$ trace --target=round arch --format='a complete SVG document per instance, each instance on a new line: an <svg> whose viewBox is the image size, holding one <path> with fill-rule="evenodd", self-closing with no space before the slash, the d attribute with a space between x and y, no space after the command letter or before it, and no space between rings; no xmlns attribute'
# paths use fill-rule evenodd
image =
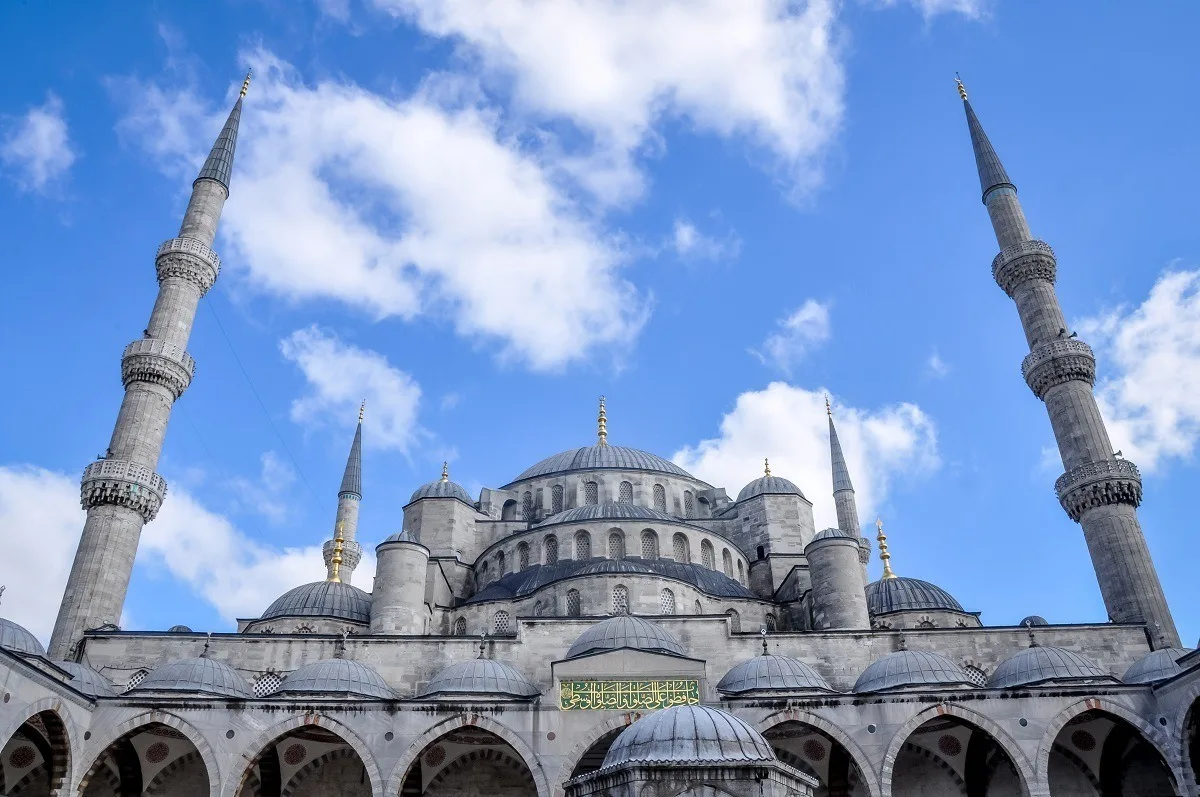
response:
<svg viewBox="0 0 1200 797"><path fill-rule="evenodd" d="M257 759L268 746L291 731L306 727L320 727L337 735L352 748L362 762L369 778L372 794L378 797L383 796L381 773L370 749L360 736L344 724L324 714L308 713L287 718L264 730L241 754L237 773L231 772L225 780L219 797L236 797Z"/></svg>
<svg viewBox="0 0 1200 797"><path fill-rule="evenodd" d="M1174 741L1173 746L1177 752L1180 772L1186 777L1192 771L1194 766L1200 766L1200 761L1193 762L1190 753L1187 737L1187 726L1193 707L1200 698L1200 681L1196 681L1188 690L1184 692L1170 726L1170 732Z"/></svg>
<svg viewBox="0 0 1200 797"><path fill-rule="evenodd" d="M488 717L476 714L459 714L433 725L417 737L401 757L389 775L383 794L400 794L405 777L415 761L431 743L455 730L466 727L473 727L493 733L513 748L521 758L532 775L539 797L553 797L548 785L545 772L533 751L520 737L506 726Z"/></svg>
<svg viewBox="0 0 1200 797"><path fill-rule="evenodd" d="M52 735L57 731L61 732L65 758L64 762L55 762L49 776L53 787L63 794L69 792L79 746L78 733L60 698L52 697L39 700L25 708L22 713L23 718L10 722L0 733L0 748L7 744L12 737L24 724L40 714L47 713L52 714L57 721L58 729L46 728ZM55 739L50 739L52 747Z"/></svg>
<svg viewBox="0 0 1200 797"><path fill-rule="evenodd" d="M165 711L154 709L138 715L117 725L110 734L87 748L80 760L92 762L79 781L75 792L82 794L93 776L103 767L103 754L119 742L144 727L155 724L165 725L179 732L193 745L204 763L208 775L210 797L218 797L221 778L220 769L212 749L201 732L182 718Z"/></svg>
<svg viewBox="0 0 1200 797"><path fill-rule="evenodd" d="M803 723L821 731L840 744L850 756L862 775L871 797L882 797L884 793L878 782L878 772L864 751L843 729L822 717L802 709L791 708L771 713L754 724L755 729L764 734L776 726L791 722Z"/></svg>
<svg viewBox="0 0 1200 797"><path fill-rule="evenodd" d="M643 716L641 711L610 718L591 727L572 747L565 755L563 764L554 780L553 797L563 797L565 792L561 785L568 780L579 760L592 746L603 737L615 730L627 727Z"/></svg>

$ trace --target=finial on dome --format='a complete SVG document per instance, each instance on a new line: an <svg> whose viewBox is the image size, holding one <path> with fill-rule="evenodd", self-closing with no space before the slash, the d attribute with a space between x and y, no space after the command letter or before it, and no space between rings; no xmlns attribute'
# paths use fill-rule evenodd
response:
<svg viewBox="0 0 1200 797"><path fill-rule="evenodd" d="M331 566L328 581L334 583L340 583L340 569L343 559L344 540L343 529L344 521L339 521L336 527L336 535L334 539L334 547L330 562Z"/></svg>
<svg viewBox="0 0 1200 797"><path fill-rule="evenodd" d="M760 633L762 638L762 655L765 656L769 655L768 650L768 644L767 640L768 630L765 625L760 629Z"/></svg>
<svg viewBox="0 0 1200 797"><path fill-rule="evenodd" d="M1028 628L1029 646L1031 648L1038 646L1032 624L1026 627Z"/></svg>
<svg viewBox="0 0 1200 797"><path fill-rule="evenodd" d="M211 632L206 632L206 639L201 653L200 654L200 658L206 658L210 652L211 640Z"/></svg>
<svg viewBox="0 0 1200 797"><path fill-rule="evenodd" d="M876 522L877 532L877 540L879 543L879 556L883 564L883 572L882 579L892 579L897 577L891 568L890 563L891 554L890 554L886 540L886 536L883 531L883 521L878 518Z"/></svg>
<svg viewBox="0 0 1200 797"><path fill-rule="evenodd" d="M448 461L444 461L441 475L440 480L443 484L449 481L448 466Z"/></svg>
<svg viewBox="0 0 1200 797"><path fill-rule="evenodd" d="M955 80L958 92L960 97L963 101L967 101L968 95L962 80L961 79L957 71L955 74Z"/></svg>
<svg viewBox="0 0 1200 797"><path fill-rule="evenodd" d="M483 660L486 656L487 633L486 629L481 635L479 646L479 653L478 658Z"/></svg>
<svg viewBox="0 0 1200 797"><path fill-rule="evenodd" d="M605 396L601 395L599 401L598 428L598 445L603 446L607 446L607 422Z"/></svg>
<svg viewBox="0 0 1200 797"><path fill-rule="evenodd" d="M764 457L764 476L771 476L771 472L769 464L769 459Z"/></svg>
<svg viewBox="0 0 1200 797"><path fill-rule="evenodd" d="M239 97L243 98L247 95L252 76L252 69L249 69L247 73L240 91Z"/></svg>
<svg viewBox="0 0 1200 797"><path fill-rule="evenodd" d="M365 398L361 401L358 417L358 423L360 424L364 421L366 400Z"/></svg>

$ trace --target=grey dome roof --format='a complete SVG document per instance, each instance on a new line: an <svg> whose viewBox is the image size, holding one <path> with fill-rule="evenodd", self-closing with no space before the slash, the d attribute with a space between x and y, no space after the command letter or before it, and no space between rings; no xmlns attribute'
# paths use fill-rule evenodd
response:
<svg viewBox="0 0 1200 797"><path fill-rule="evenodd" d="M571 646L566 655L567 660L587 654L626 648L684 656L684 650L673 637L659 626L631 615L617 615L594 624L584 631Z"/></svg>
<svg viewBox="0 0 1200 797"><path fill-rule="evenodd" d="M804 494L794 483L784 478L772 475L764 475L747 484L738 494L737 502L741 502L760 495L775 494L795 495L803 498Z"/></svg>
<svg viewBox="0 0 1200 797"><path fill-rule="evenodd" d="M200 693L225 697L248 698L252 695L251 688L244 678L226 664L206 657L199 657L168 662L156 667L129 693L165 692Z"/></svg>
<svg viewBox="0 0 1200 797"><path fill-rule="evenodd" d="M541 691L516 669L506 664L488 659L474 659L453 664L439 671L419 693L417 697L431 697L441 695L487 695L520 698L533 698Z"/></svg>
<svg viewBox="0 0 1200 797"><path fill-rule="evenodd" d="M319 581L299 586L289 591L273 602L260 618L264 620L280 617L324 617L350 620L366 624L370 621L371 595L360 589L344 582Z"/></svg>
<svg viewBox="0 0 1200 797"><path fill-rule="evenodd" d="M596 444L562 452L544 459L522 472L510 484L534 478L572 471L606 469L637 470L659 472L690 479L695 479L676 464L654 454L628 447Z"/></svg>
<svg viewBox="0 0 1200 797"><path fill-rule="evenodd" d="M722 763L755 762L776 760L773 750L763 736L740 718L711 707L696 705L672 707L654 712L630 725L614 741L604 759L602 769L632 762L641 764L662 762L679 763L703 762Z"/></svg>
<svg viewBox="0 0 1200 797"><path fill-rule="evenodd" d="M408 503L423 499L434 498L449 498L456 499L474 508L475 502L463 487L452 481L440 479L423 485L413 492Z"/></svg>
<svg viewBox="0 0 1200 797"><path fill-rule="evenodd" d="M171 626L168 630L168 633L192 633L193 631L190 627L180 624Z"/></svg>
<svg viewBox="0 0 1200 797"><path fill-rule="evenodd" d="M401 531L393 534L384 539L380 544L381 545L388 543L399 542L417 542L412 539L407 530L401 530Z"/></svg>
<svg viewBox="0 0 1200 797"><path fill-rule="evenodd" d="M1049 625L1048 621L1043 617L1039 615L1031 615L1024 618L1020 621L1019 625L1024 627L1035 626L1045 626Z"/></svg>
<svg viewBox="0 0 1200 797"><path fill-rule="evenodd" d="M794 658L775 655L761 655L736 665L719 681L716 687L719 692L730 695L761 691L796 691L807 690L834 691L825 679L810 666Z"/></svg>
<svg viewBox="0 0 1200 797"><path fill-rule="evenodd" d="M340 658L307 663L287 676L273 694L303 694L314 695L321 694L368 698L393 699L395 695L389 686L376 671L358 662Z"/></svg>
<svg viewBox="0 0 1200 797"><path fill-rule="evenodd" d="M910 686L944 686L959 685L976 686L961 667L939 654L923 651L902 650L883 656L867 667L857 680L853 691L857 693L876 692Z"/></svg>
<svg viewBox="0 0 1200 797"><path fill-rule="evenodd" d="M1125 683L1134 684L1150 683L1166 679L1183 672L1184 668L1177 663L1178 659L1193 651L1181 648L1165 648L1148 653L1128 668L1122 679Z"/></svg>
<svg viewBox="0 0 1200 797"><path fill-rule="evenodd" d="M115 696L116 691L111 683L102 674L87 666L76 662L64 661L54 661L54 665L70 674L73 678L67 683L70 687L90 697Z"/></svg>
<svg viewBox="0 0 1200 797"><path fill-rule="evenodd" d="M565 523L576 523L597 520L634 520L641 519L654 521L680 523L680 519L667 513L630 503L612 502L604 502L592 505L586 505L569 509L546 518L540 525L547 525Z"/></svg>
<svg viewBox="0 0 1200 797"><path fill-rule="evenodd" d="M849 539L857 541L854 535L848 533L838 528L827 528L814 535L813 541L827 539Z"/></svg>
<svg viewBox="0 0 1200 797"><path fill-rule="evenodd" d="M1116 680L1091 660L1074 652L1055 647L1036 646L1025 649L1001 662L989 680L988 687L993 688L1006 688L1035 685L1048 682L1110 680Z"/></svg>
<svg viewBox="0 0 1200 797"><path fill-rule="evenodd" d="M45 655L45 649L35 636L21 625L0 617L0 648L13 652L37 655Z"/></svg>
<svg viewBox="0 0 1200 797"><path fill-rule="evenodd" d="M918 610L945 610L963 612L963 607L949 593L933 584L919 579L902 577L893 577L871 582L866 586L867 608L872 615L876 615L899 611Z"/></svg>

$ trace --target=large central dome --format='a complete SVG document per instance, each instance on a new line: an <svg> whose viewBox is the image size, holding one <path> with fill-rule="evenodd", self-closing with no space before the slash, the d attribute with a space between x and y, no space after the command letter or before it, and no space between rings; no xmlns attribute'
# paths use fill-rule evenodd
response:
<svg viewBox="0 0 1200 797"><path fill-rule="evenodd" d="M690 479L695 478L672 462L656 455L637 449L621 446L595 444L558 453L539 462L521 473L512 483L529 479L574 471L604 469L637 470L659 472Z"/></svg>

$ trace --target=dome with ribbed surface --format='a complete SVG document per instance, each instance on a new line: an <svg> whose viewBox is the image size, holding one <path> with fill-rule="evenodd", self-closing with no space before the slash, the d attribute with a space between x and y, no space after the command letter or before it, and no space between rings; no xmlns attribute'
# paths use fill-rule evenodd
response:
<svg viewBox="0 0 1200 797"><path fill-rule="evenodd" d="M168 629L168 633L193 633L193 630L189 627L185 625L178 624L172 626Z"/></svg>
<svg viewBox="0 0 1200 797"><path fill-rule="evenodd" d="M296 587L274 601L262 615L262 620L284 617L318 617L344 619L362 623L370 623L371 595L360 589L344 582L319 581Z"/></svg>
<svg viewBox="0 0 1200 797"><path fill-rule="evenodd" d="M825 679L810 666L794 658L775 655L761 655L736 665L719 681L716 687L719 692L728 695L737 695L755 692L772 691L821 691L830 692L834 691Z"/></svg>
<svg viewBox="0 0 1200 797"><path fill-rule="evenodd" d="M423 698L441 696L450 697L465 695L507 697L525 699L537 696L541 691L516 669L506 664L488 659L474 659L468 661L455 663L438 672L417 695Z"/></svg>
<svg viewBox="0 0 1200 797"><path fill-rule="evenodd" d="M921 610L943 610L963 612L963 607L949 593L933 584L919 579L902 577L893 577L872 582L866 586L867 608L872 615L877 615L900 611Z"/></svg>
<svg viewBox="0 0 1200 797"><path fill-rule="evenodd" d="M1038 615L1031 615L1024 618L1020 621L1019 625L1024 627L1037 626L1045 626L1049 625L1048 621L1044 618Z"/></svg>
<svg viewBox="0 0 1200 797"><path fill-rule="evenodd" d="M224 697L247 698L252 696L251 688L244 678L226 664L206 657L170 661L155 668L133 689L129 690L129 694L168 693L197 693Z"/></svg>
<svg viewBox="0 0 1200 797"><path fill-rule="evenodd" d="M592 653L597 653L624 648L684 656L684 651L677 641L657 625L630 615L618 615L596 623L583 632L571 646L565 657L569 659Z"/></svg>
<svg viewBox="0 0 1200 797"><path fill-rule="evenodd" d="M76 662L64 661L55 661L54 664L72 676L67 685L73 689L91 697L101 697L116 696L116 691L111 683L102 674L87 666Z"/></svg>
<svg viewBox="0 0 1200 797"><path fill-rule="evenodd" d="M795 484L784 478L772 475L764 475L747 484L738 494L737 503L762 495L794 495L803 498L803 493Z"/></svg>
<svg viewBox="0 0 1200 797"><path fill-rule="evenodd" d="M1090 682L1098 680L1111 681L1117 680L1091 660L1077 653L1056 647L1035 646L1025 649L1003 661L996 669L989 680L988 687L993 688L1005 688L1077 681Z"/></svg>
<svg viewBox="0 0 1200 797"><path fill-rule="evenodd" d="M875 692L908 687L930 686L935 687L962 685L967 686L977 686L960 666L939 654L923 651L902 650L886 655L872 663L858 678L853 691L857 693Z"/></svg>
<svg viewBox="0 0 1200 797"><path fill-rule="evenodd" d="M569 509L546 518L540 525L576 523L599 520L644 520L679 523L680 519L664 512L630 503L614 502L604 502L592 505L586 505Z"/></svg>
<svg viewBox="0 0 1200 797"><path fill-rule="evenodd" d="M648 452L622 446L596 444L558 453L539 462L522 472L511 484L530 479L568 472L605 469L636 470L658 472L689 479L695 479L673 462Z"/></svg>
<svg viewBox="0 0 1200 797"><path fill-rule="evenodd" d="M614 741L603 761L602 769L629 763L645 764L662 763L735 763L773 761L775 756L771 747L762 735L740 718L711 707L692 705L673 707L654 712L630 725Z"/></svg>
<svg viewBox="0 0 1200 797"><path fill-rule="evenodd" d="M376 671L358 662L340 658L307 663L287 676L273 694L287 695L292 694L317 695L336 697L350 697L374 699L391 699L395 697L393 691Z"/></svg>
<svg viewBox="0 0 1200 797"><path fill-rule="evenodd" d="M1134 684L1152 683L1172 677L1182 672L1184 668L1178 663L1178 659L1193 651L1181 648L1165 648L1148 653L1128 668L1122 679L1125 683Z"/></svg>
<svg viewBox="0 0 1200 797"><path fill-rule="evenodd" d="M856 537L838 528L827 528L814 535L813 541L827 539L849 539L857 541Z"/></svg>
<svg viewBox="0 0 1200 797"><path fill-rule="evenodd" d="M37 655L45 655L45 649L35 636L21 625L0 617L0 648L13 652Z"/></svg>
<svg viewBox="0 0 1200 797"><path fill-rule="evenodd" d="M424 499L439 498L448 498L458 500L474 508L475 503L465 488L452 481L440 479L420 486L411 496L409 503Z"/></svg>

